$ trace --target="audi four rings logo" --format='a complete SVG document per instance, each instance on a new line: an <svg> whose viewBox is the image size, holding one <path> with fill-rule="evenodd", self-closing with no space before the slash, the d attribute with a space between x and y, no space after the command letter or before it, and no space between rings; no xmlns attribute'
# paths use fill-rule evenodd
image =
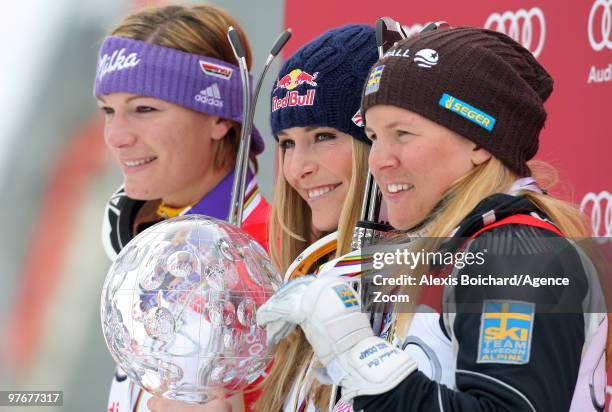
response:
<svg viewBox="0 0 612 412"><path fill-rule="evenodd" d="M588 24L588 36L591 47L596 51L600 51L605 48L612 49L612 41L611 37L612 25L612 0L596 0L590 10Z"/></svg>
<svg viewBox="0 0 612 412"><path fill-rule="evenodd" d="M603 191L598 194L590 192L585 195L580 205L580 210L590 217L592 228L592 236L597 237L603 237L602 241L610 241L612 236L612 194L606 191Z"/></svg>
<svg viewBox="0 0 612 412"><path fill-rule="evenodd" d="M490 29L498 31L508 35L531 51L535 58L539 56L544 46L546 31L544 14L540 8L535 7L529 10L520 9L515 12L507 11L502 14L496 13L491 14L486 21L484 27ZM539 36L537 40L533 39L536 32L539 28Z"/></svg>

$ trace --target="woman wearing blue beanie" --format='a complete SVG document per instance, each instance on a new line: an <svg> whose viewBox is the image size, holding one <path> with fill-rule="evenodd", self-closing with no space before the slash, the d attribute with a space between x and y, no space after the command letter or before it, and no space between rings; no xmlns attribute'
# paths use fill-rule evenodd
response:
<svg viewBox="0 0 612 412"><path fill-rule="evenodd" d="M363 25L348 25L327 31L298 50L282 67L273 89L271 99L271 124L273 133L280 145L279 160L280 172L276 181L270 228L270 250L277 267L285 272L302 251L312 243L327 235L330 239L331 250L315 263L321 264L337 255L342 255L350 250L351 230L335 233L341 221L344 227L353 227L357 219L367 173L367 160L370 144L364 133L359 111L362 89L370 68L377 58L374 28ZM313 376L313 351L299 329L282 341L276 348L272 367L259 388L262 393L245 393L251 398L259 397L253 409L257 411L311 411L328 409L331 394L330 387L320 385ZM209 411L228 411L233 408L219 399L203 405L172 405L173 410L200 412Z"/></svg>
<svg viewBox="0 0 612 412"><path fill-rule="evenodd" d="M344 227L353 227L358 218L367 174L367 160L370 144L364 133L360 114L361 92L370 68L377 58L375 35L373 27L353 24L329 30L305 45L287 60L281 69L271 95L271 126L274 136L279 142L279 172L275 187L270 224L270 249L273 259L282 272L286 272L300 253L312 243L327 235L330 247L326 256L321 257L310 269L316 269L316 265L349 251L352 230L335 233L341 221ZM262 393L255 406L258 411L304 411L327 410L331 396L330 387L319 384L314 375L313 352L301 331L297 330L277 345L272 367L262 386ZM309 272L287 271L287 278Z"/></svg>

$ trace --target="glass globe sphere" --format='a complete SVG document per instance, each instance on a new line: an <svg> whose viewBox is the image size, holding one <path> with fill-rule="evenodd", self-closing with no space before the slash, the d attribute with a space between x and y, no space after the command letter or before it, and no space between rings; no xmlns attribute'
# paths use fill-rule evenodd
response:
<svg viewBox="0 0 612 412"><path fill-rule="evenodd" d="M264 330L256 325L256 310L273 294L280 282L280 277L263 248L244 231L226 222L200 215L189 215L160 222L139 234L122 249L109 271L104 283L101 300L101 317L103 333L111 355L128 376L150 393L172 399L196 403L206 401L213 393L230 395L240 391L262 374L271 359Z"/></svg>

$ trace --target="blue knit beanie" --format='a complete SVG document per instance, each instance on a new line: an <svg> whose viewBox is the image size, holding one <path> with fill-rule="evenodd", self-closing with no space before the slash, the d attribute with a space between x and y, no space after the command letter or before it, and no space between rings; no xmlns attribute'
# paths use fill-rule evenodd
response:
<svg viewBox="0 0 612 412"><path fill-rule="evenodd" d="M283 64L271 95L271 129L276 139L280 131L288 128L312 126L332 127L365 143L371 144L364 134L363 123L360 113L361 95L369 70L378 58L375 37L375 31L371 26L351 24L327 31L298 50Z"/></svg>

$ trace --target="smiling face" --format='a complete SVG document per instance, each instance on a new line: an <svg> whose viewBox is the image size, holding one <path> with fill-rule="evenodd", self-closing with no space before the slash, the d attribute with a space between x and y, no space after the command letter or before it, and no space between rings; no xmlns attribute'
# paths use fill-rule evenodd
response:
<svg viewBox="0 0 612 412"><path fill-rule="evenodd" d="M415 113L393 106L379 105L366 110L366 133L373 141L369 161L370 167L386 201L391 225L398 229L409 229L420 223L433 209L453 183L467 173L477 164L482 163L490 158L490 154L462 136Z"/></svg>
<svg viewBox="0 0 612 412"><path fill-rule="evenodd" d="M190 205L202 197L219 178L227 172L214 170L213 165L214 142L223 138L229 128L229 123L216 117L196 112L162 100L126 93L113 93L99 98L98 103L105 114L105 124L104 135L106 144L118 162L123 174L126 194L133 199L145 200L162 199L168 204L176 207Z"/></svg>
<svg viewBox="0 0 612 412"><path fill-rule="evenodd" d="M333 128L325 127L296 127L282 130L278 135L280 148L283 152L283 173L286 180L308 204L312 213L312 225L319 231L331 231L336 230L343 203L346 197L352 174L352 137Z"/></svg>

